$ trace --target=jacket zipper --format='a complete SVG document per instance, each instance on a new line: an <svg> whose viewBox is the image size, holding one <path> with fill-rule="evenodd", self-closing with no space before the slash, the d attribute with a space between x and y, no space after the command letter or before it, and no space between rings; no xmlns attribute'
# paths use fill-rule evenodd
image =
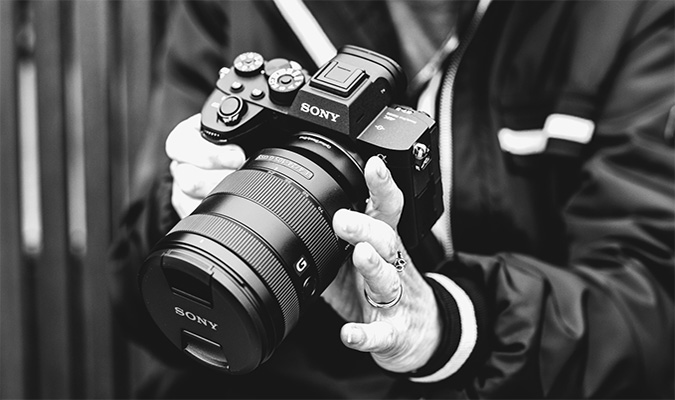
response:
<svg viewBox="0 0 675 400"><path fill-rule="evenodd" d="M447 184L443 186L443 197L445 204L445 214L443 218L443 227L437 234L441 235L441 241L447 258L452 258L455 252L452 230L452 221L451 216L453 181L453 134L452 123L454 88L455 79L460 62L482 19L491 0L480 0L478 4L464 38L453 55L440 87L439 116L439 146L440 152L439 159L441 174Z"/></svg>

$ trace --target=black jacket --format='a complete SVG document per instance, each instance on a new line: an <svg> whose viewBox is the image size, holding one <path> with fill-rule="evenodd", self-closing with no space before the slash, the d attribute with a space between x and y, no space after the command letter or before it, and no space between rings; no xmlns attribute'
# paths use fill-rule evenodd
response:
<svg viewBox="0 0 675 400"><path fill-rule="evenodd" d="M174 397L456 397L674 397L674 349L673 311L675 219L673 128L675 119L675 47L673 3L666 1L495 2L491 4L461 59L455 80L452 122L453 142L452 224L455 252L453 259L416 264L420 269L450 275L471 297L477 309L478 345L466 364L453 377L433 384L417 384L378 369L368 356L344 349L337 336L342 322L324 303L316 306L265 365L251 375L234 378L217 375L181 359L178 351L168 347L145 314L137 292L135 274L148 250L178 219L170 206L170 179L157 179L145 199L132 206L113 252L116 277L116 311L133 336L163 358L183 366L163 395ZM218 69L241 52L253 50L266 56L294 59L309 67L312 63L271 2L190 2L179 5L169 30L145 161L139 168L141 188L168 163L162 155L164 138L177 122L197 112L212 89ZM333 43L360 45L396 58L401 57L396 33L383 1L335 2L307 2ZM552 113L573 116L595 123L592 138L586 144L556 136L537 151L514 152L498 135L508 129L516 139L541 130ZM446 332L460 328L451 316L446 319ZM437 358L447 359L453 348L440 349ZM452 299L445 299L444 311L452 310Z"/></svg>

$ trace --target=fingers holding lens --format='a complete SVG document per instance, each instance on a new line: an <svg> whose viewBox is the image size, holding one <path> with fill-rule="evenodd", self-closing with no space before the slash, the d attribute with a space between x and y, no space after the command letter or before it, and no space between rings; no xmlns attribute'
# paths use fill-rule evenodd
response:
<svg viewBox="0 0 675 400"><path fill-rule="evenodd" d="M364 352L379 353L389 353L396 347L397 341L397 334L393 325L385 321L375 321L368 324L349 323L344 325L341 330L341 338L344 344L353 349Z"/></svg>
<svg viewBox="0 0 675 400"><path fill-rule="evenodd" d="M382 159L378 157L371 157L366 164L364 174L368 188L369 188L370 196L366 213L371 216L385 222L393 228L396 228L400 219L404 202L403 194L394 181L390 172Z"/></svg>
<svg viewBox="0 0 675 400"><path fill-rule="evenodd" d="M352 258L354 266L363 277L365 281L364 290L365 299L375 308L391 308L399 301L402 295L402 282L395 268L384 260L368 242L361 242L355 246Z"/></svg>
<svg viewBox="0 0 675 400"><path fill-rule="evenodd" d="M172 189L171 202L174 209L178 215L181 219L192 213L197 207L200 203L202 199L192 197L187 194L181 190L176 181L174 181Z"/></svg>
<svg viewBox="0 0 675 400"><path fill-rule="evenodd" d="M396 258L400 249L400 242L396 233L392 227L387 223L364 214L344 209L336 211L333 220L333 229L339 237L353 245L362 242L366 242L370 244L380 256L388 262L393 262Z"/></svg>
<svg viewBox="0 0 675 400"><path fill-rule="evenodd" d="M203 169L190 164L173 161L170 166L171 173L179 189L189 196L198 199L203 199L207 195L228 175L235 170L227 169Z"/></svg>
<svg viewBox="0 0 675 400"><path fill-rule="evenodd" d="M403 295L402 278L394 264L399 258L402 246L395 231L386 223L361 213L345 210L341 210L336 213L333 221L334 229L339 236L355 246L352 257L353 264L365 281L363 297L372 307L385 309L394 307L401 299Z"/></svg>

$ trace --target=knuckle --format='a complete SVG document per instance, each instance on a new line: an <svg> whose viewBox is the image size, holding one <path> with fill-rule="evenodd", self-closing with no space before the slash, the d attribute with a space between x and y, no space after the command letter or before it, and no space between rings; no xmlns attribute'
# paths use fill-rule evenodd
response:
<svg viewBox="0 0 675 400"><path fill-rule="evenodd" d="M352 261L356 267L364 265L368 262L370 255L369 249L367 247L367 243L363 242L358 242L354 247L352 254Z"/></svg>
<svg viewBox="0 0 675 400"><path fill-rule="evenodd" d="M389 226L389 231L386 237L386 245L387 253L386 260L394 260L396 257L399 250L397 236L394 230Z"/></svg>
<svg viewBox="0 0 675 400"><path fill-rule="evenodd" d="M378 352L384 355L391 355L396 353L398 348L397 344L397 340L398 334L396 329L387 324L388 328L379 339L378 348Z"/></svg>
<svg viewBox="0 0 675 400"><path fill-rule="evenodd" d="M400 188L396 187L393 196L392 196L394 207L396 211L401 212L404 204L404 197L403 193Z"/></svg>
<svg viewBox="0 0 675 400"><path fill-rule="evenodd" d="M179 163L177 161L173 160L170 164L170 165L169 169L171 174L174 179L174 182L176 179L177 171Z"/></svg>
<svg viewBox="0 0 675 400"><path fill-rule="evenodd" d="M175 148L180 147L175 144L176 142L175 136L173 132L167 137L167 138L165 142L165 152L167 156L168 157L172 160L176 160L176 152Z"/></svg>
<svg viewBox="0 0 675 400"><path fill-rule="evenodd" d="M199 187L196 183L188 181L189 182L185 182L181 185L181 189L184 194L190 197L198 197L199 195Z"/></svg>

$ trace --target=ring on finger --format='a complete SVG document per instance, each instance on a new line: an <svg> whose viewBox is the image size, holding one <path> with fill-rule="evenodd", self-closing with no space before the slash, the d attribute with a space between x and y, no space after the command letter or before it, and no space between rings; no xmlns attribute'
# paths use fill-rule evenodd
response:
<svg viewBox="0 0 675 400"><path fill-rule="evenodd" d="M392 308L398 304L402 297L403 291L403 287L401 282L399 280L399 284L398 288L397 293L394 299L388 302L378 302L372 299L369 295L365 287L364 288L364 295L367 301L372 307L384 309L388 308Z"/></svg>
<svg viewBox="0 0 675 400"><path fill-rule="evenodd" d="M397 254L393 264L397 272L402 273L405 268L408 262L404 259L401 251L397 251Z"/></svg>

